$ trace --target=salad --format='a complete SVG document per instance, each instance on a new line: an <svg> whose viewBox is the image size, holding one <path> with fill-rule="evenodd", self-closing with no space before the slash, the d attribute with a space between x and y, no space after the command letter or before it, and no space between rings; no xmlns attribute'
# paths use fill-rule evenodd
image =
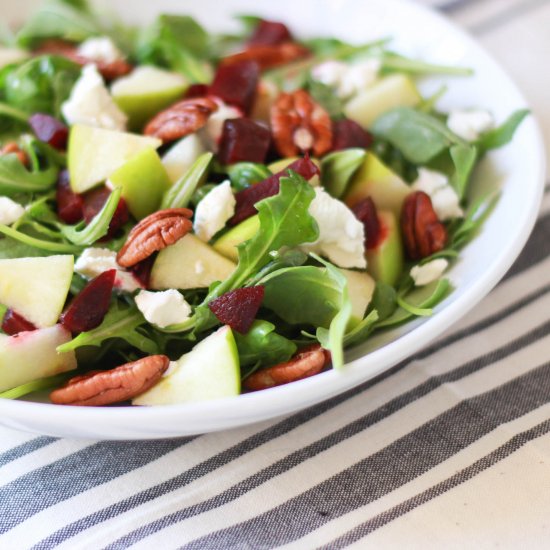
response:
<svg viewBox="0 0 550 550"><path fill-rule="evenodd" d="M297 381L331 368L344 369L344 351L367 340L372 334L427 315L454 289L444 274L475 235L497 199L494 194L471 202L471 175L484 154L509 142L528 112L523 109L498 122L485 107L441 112L437 106L447 87L426 98L420 93L416 80L432 73L467 78L469 68L440 66L410 59L391 50L391 39L356 45L331 37L301 38L283 23L240 15L241 34L210 34L190 16L162 14L146 28L134 28L95 12L82 0L49 0L17 31L3 33L0 53L0 397L15 399L37 391L47 391L53 403L71 405L163 405L228 397Z"/></svg>

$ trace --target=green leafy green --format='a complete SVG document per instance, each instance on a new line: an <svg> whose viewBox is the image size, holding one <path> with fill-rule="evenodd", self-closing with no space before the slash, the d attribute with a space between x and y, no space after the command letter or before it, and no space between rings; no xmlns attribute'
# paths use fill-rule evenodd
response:
<svg viewBox="0 0 550 550"><path fill-rule="evenodd" d="M307 86L309 92L312 98L327 111L331 119L338 120L344 118L344 105L342 101L330 86L316 80L310 79L310 80Z"/></svg>
<svg viewBox="0 0 550 550"><path fill-rule="evenodd" d="M383 69L387 71L414 74L435 74L455 76L471 76L474 72L471 68L459 67L436 64L429 63L413 59L408 58L402 55L389 51L385 51L380 57Z"/></svg>
<svg viewBox="0 0 550 550"><path fill-rule="evenodd" d="M186 173L172 186L167 190L163 197L160 209L179 208L183 208L187 207L197 188L204 184L208 176L210 165L213 157L212 153L208 152L203 154L197 159Z"/></svg>
<svg viewBox="0 0 550 550"><path fill-rule="evenodd" d="M511 141L517 129L521 123L531 112L527 109L522 109L515 112L500 126L485 133L477 140L476 144L482 152L501 147L505 145Z"/></svg>
<svg viewBox="0 0 550 550"><path fill-rule="evenodd" d="M37 248L23 243L18 240L10 238L2 237L0 240L0 259L8 259L24 257L30 257L47 256L51 254L51 252L43 250Z"/></svg>
<svg viewBox="0 0 550 550"><path fill-rule="evenodd" d="M363 163L366 157L366 151L363 149L348 149L341 151L337 151L329 154L324 157L321 162L321 179L323 187L334 197L339 198L343 196L352 178L355 173Z"/></svg>
<svg viewBox="0 0 550 550"><path fill-rule="evenodd" d="M461 200L466 194L471 175L478 158L476 146L458 144L451 146L449 151L454 167L454 172L451 177L450 182Z"/></svg>
<svg viewBox="0 0 550 550"><path fill-rule="evenodd" d="M368 308L368 315L374 311L377 311L378 321L384 321L393 315L397 308L397 293L394 287L385 283L378 281L376 284L374 292Z"/></svg>
<svg viewBox="0 0 550 550"><path fill-rule="evenodd" d="M377 311L373 310L358 324L344 336L344 347L345 349L359 344L367 340L374 330L377 322L379 321L379 316Z"/></svg>
<svg viewBox="0 0 550 550"><path fill-rule="evenodd" d="M65 373L37 380L24 384L3 392L0 392L0 399L16 399L34 392L53 389L61 386L71 377L75 376L74 372L70 373Z"/></svg>
<svg viewBox="0 0 550 550"><path fill-rule="evenodd" d="M58 242L39 239L5 225L0 224L0 233L10 238L18 241L24 245L53 253L57 253L78 254L82 251L82 247L62 242Z"/></svg>
<svg viewBox="0 0 550 550"><path fill-rule="evenodd" d="M43 170L28 171L15 154L9 154L0 156L0 194L11 196L20 193L29 193L45 191L53 187L57 179L58 171L58 167L50 165Z"/></svg>
<svg viewBox="0 0 550 550"><path fill-rule="evenodd" d="M237 192L245 189L256 183L263 181L273 174L271 172L266 166L262 164L250 162L239 162L228 167L227 172L233 188Z"/></svg>

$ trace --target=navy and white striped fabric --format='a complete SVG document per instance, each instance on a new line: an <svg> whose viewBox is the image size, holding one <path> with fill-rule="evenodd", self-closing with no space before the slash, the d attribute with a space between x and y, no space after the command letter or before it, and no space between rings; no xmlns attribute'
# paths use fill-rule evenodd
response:
<svg viewBox="0 0 550 550"><path fill-rule="evenodd" d="M547 189L538 224L524 252L496 290L464 320L429 347L370 382L312 408L286 418L236 430L177 440L121 443L77 441L34 436L0 428L0 549L186 548L193 549L333 548L547 548L550 502L550 250L550 193ZM447 0L442 8L476 35L505 64L526 91L546 130L550 133L550 102L539 74L547 68L550 45L550 0Z"/></svg>

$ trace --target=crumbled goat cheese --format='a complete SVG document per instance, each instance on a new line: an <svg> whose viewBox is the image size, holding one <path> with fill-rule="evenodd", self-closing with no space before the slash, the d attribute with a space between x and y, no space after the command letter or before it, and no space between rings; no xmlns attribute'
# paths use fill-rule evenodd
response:
<svg viewBox="0 0 550 550"><path fill-rule="evenodd" d="M447 178L444 174L424 168L420 168L418 172L418 177L411 187L416 191L421 191L430 196L435 211L440 221L445 221L459 217L463 217L464 213L459 204L459 198L455 191L449 183Z"/></svg>
<svg viewBox="0 0 550 550"><path fill-rule="evenodd" d="M415 266L410 270L410 275L414 281L415 286L419 287L427 285L439 279L449 265L448 261L444 259L436 259L424 264Z"/></svg>
<svg viewBox="0 0 550 550"><path fill-rule="evenodd" d="M494 120L492 116L488 111L482 110L456 110L451 112L448 118L447 123L448 128L457 135L467 141L476 141L482 133L486 132L494 127Z"/></svg>
<svg viewBox="0 0 550 550"><path fill-rule="evenodd" d="M92 61L111 63L124 59L124 55L123 54L109 37L94 37L86 40L78 47L77 52L80 55Z"/></svg>
<svg viewBox="0 0 550 550"><path fill-rule="evenodd" d="M62 108L63 115L69 124L82 124L107 129L124 131L126 129L127 117L115 103L95 65L91 64L85 66L80 77L75 84L68 100L63 103Z"/></svg>
<svg viewBox="0 0 550 550"><path fill-rule="evenodd" d="M7 225L11 225L17 221L23 216L25 212L25 208L16 202L12 200L7 197L0 197L0 224Z"/></svg>
<svg viewBox="0 0 550 550"><path fill-rule="evenodd" d="M144 290L140 291L135 298L136 305L148 322L161 328L182 323L190 317L191 311L191 307L177 290L170 289L162 292L152 292Z"/></svg>
<svg viewBox="0 0 550 550"><path fill-rule="evenodd" d="M198 203L195 211L194 226L194 230L197 236L202 240L207 242L219 231L224 227L226 223L235 213L235 209L236 201L230 186L230 181L227 180L213 189Z"/></svg>
<svg viewBox="0 0 550 550"><path fill-rule="evenodd" d="M377 80L381 65L380 60L372 58L355 64L349 64L338 61L327 61L315 67L312 72L313 78L322 83L335 89L339 98L343 99L347 99L370 87Z"/></svg>
<svg viewBox="0 0 550 550"><path fill-rule="evenodd" d="M241 110L235 107L228 105L220 99L216 98L213 98L218 105L218 110L210 116L204 128L199 131L200 134L207 148L215 152L218 150L218 145L222 135L224 121L237 118L242 118L243 114Z"/></svg>
<svg viewBox="0 0 550 550"><path fill-rule="evenodd" d="M302 245L303 250L315 252L326 257L337 266L345 268L366 268L366 263L364 245L364 226L344 203L330 196L324 189L317 187L315 191L316 195L309 208L310 215L316 220L319 227L319 237L317 241L311 244Z"/></svg>
<svg viewBox="0 0 550 550"><path fill-rule="evenodd" d="M77 260L74 267L75 272L87 278L91 279L96 277L106 271L114 269L117 271L115 281L115 286L121 290L131 293L138 289L142 288L142 286L133 274L122 269L116 262L116 252L102 248L86 248Z"/></svg>

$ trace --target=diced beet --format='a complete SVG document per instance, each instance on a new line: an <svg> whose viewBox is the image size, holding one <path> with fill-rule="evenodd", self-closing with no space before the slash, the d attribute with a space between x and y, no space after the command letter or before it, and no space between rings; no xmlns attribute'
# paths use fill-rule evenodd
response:
<svg viewBox="0 0 550 550"><path fill-rule="evenodd" d="M374 202L369 196L356 204L352 208L352 210L358 220L363 223L365 231L365 239L366 237L365 248L368 250L376 248L380 241L381 233L381 225Z"/></svg>
<svg viewBox="0 0 550 550"><path fill-rule="evenodd" d="M221 99L228 104L237 107L247 114L251 110L257 90L260 74L260 68L256 62L246 60L227 65L222 65L218 68L213 81L209 89L209 95L215 96Z"/></svg>
<svg viewBox="0 0 550 550"><path fill-rule="evenodd" d="M261 20L257 26L252 36L249 41L249 45L276 45L293 40L291 34L287 26L282 23L273 21Z"/></svg>
<svg viewBox="0 0 550 550"><path fill-rule="evenodd" d="M264 163L271 143L271 132L267 127L250 119L243 118L225 120L223 127L222 134L219 144L218 159L222 164L227 165L245 161L257 163Z"/></svg>
<svg viewBox="0 0 550 550"><path fill-rule="evenodd" d="M82 195L74 193L70 186L69 173L67 170L62 170L59 175L57 183L56 194L57 213L60 219L67 224L75 224L83 219L84 213L84 201Z"/></svg>
<svg viewBox="0 0 550 550"><path fill-rule="evenodd" d="M250 329L260 307L264 296L264 286L254 286L256 287L242 288L229 292L210 302L208 306L221 323L228 325L234 330L242 334L246 334Z"/></svg>
<svg viewBox="0 0 550 550"><path fill-rule="evenodd" d="M62 315L60 319L61 324L73 334L77 334L94 329L101 324L109 308L113 288L116 276L116 269L111 269L101 274L88 283L84 288L74 299L66 311Z"/></svg>
<svg viewBox="0 0 550 550"><path fill-rule="evenodd" d="M228 221L229 225L235 225L256 214L257 211L254 205L265 198L278 194L280 179L288 175L289 170L296 172L307 180L309 180L316 175L320 174L319 167L307 157L295 161L283 170L269 177L265 180L235 194L236 202L235 215Z"/></svg>
<svg viewBox="0 0 550 550"><path fill-rule="evenodd" d="M8 309L4 316L1 327L5 334L12 336L21 332L32 331L37 330L37 327L32 323L11 309Z"/></svg>
<svg viewBox="0 0 550 550"><path fill-rule="evenodd" d="M100 212L111 194L111 190L105 186L100 188L92 190L84 195L84 206L83 211L85 223L90 223L93 218ZM118 204L112 219L110 223L108 233L101 241L108 240L114 237L119 229L129 220L129 213L125 200L121 198Z"/></svg>
<svg viewBox="0 0 550 550"><path fill-rule="evenodd" d="M344 119L333 122L333 139L332 150L337 151L350 148L368 148L372 142L372 136L362 128L359 124L352 120L348 119Z"/></svg>
<svg viewBox="0 0 550 550"><path fill-rule="evenodd" d="M38 139L49 144L53 147L60 150L65 150L66 148L68 136L68 130L67 126L57 119L49 115L41 113L35 113L29 119L29 124Z"/></svg>
<svg viewBox="0 0 550 550"><path fill-rule="evenodd" d="M156 258L155 253L146 259L129 268L135 278L136 278L143 288L147 289L149 285L152 268Z"/></svg>
<svg viewBox="0 0 550 550"><path fill-rule="evenodd" d="M184 96L185 99L200 97L206 97L209 93L209 86L205 84L200 84L196 83L189 86Z"/></svg>

